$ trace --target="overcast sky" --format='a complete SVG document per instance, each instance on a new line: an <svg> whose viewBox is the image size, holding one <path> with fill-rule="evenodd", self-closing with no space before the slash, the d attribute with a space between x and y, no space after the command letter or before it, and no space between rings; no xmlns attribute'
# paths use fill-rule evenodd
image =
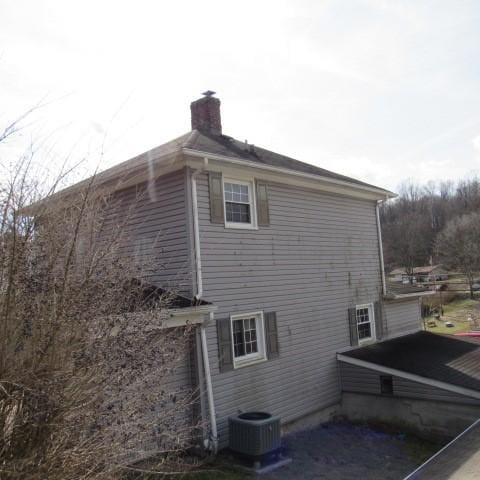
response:
<svg viewBox="0 0 480 480"><path fill-rule="evenodd" d="M87 157L87 167L94 168L103 144L102 169L158 145L190 130L189 104L208 88L217 92L222 102L222 120L225 134L348 175L395 190L402 180L456 179L480 172L480 1L385 1L375 0L299 1L129 1L48 1L0 0L0 127L43 99L51 103L31 116L21 141L40 140L48 146L49 160L58 161L68 152L75 158Z"/></svg>

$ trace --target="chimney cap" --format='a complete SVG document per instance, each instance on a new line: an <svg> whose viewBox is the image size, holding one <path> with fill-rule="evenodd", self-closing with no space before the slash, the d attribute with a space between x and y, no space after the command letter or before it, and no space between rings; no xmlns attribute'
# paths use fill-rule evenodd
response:
<svg viewBox="0 0 480 480"><path fill-rule="evenodd" d="M209 90L206 91L201 94L205 96L207 97L210 97L216 94L216 92Z"/></svg>

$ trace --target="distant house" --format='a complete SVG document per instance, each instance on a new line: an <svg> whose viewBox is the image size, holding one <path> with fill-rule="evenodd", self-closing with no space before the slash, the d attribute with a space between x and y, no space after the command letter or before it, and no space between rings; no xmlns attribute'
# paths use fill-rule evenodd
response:
<svg viewBox="0 0 480 480"><path fill-rule="evenodd" d="M407 283L423 283L428 282L443 281L448 279L448 272L444 269L442 265L436 265L430 266L413 267L413 275L408 274L406 268L398 268L391 271L389 275L389 281Z"/></svg>

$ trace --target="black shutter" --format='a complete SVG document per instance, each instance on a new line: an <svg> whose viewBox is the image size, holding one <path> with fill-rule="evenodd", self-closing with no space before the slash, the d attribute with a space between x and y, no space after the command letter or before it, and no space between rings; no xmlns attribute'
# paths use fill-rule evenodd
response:
<svg viewBox="0 0 480 480"><path fill-rule="evenodd" d="M261 181L256 181L256 193L257 215L258 226L268 226L270 222L269 221L269 215L268 192L268 188L266 183Z"/></svg>
<svg viewBox="0 0 480 480"><path fill-rule="evenodd" d="M212 223L224 223L224 208L223 189L222 174L215 172L209 172L209 186L210 208L210 218Z"/></svg>
<svg viewBox="0 0 480 480"><path fill-rule="evenodd" d="M267 352L267 358L271 359L273 358L277 358L279 355L278 334L276 316L276 312L269 312L264 314L265 326L265 336Z"/></svg>
<svg viewBox="0 0 480 480"><path fill-rule="evenodd" d="M381 340L383 336L383 317L382 304L380 301L376 301L374 305L375 328L376 338L377 340Z"/></svg>
<svg viewBox="0 0 480 480"><path fill-rule="evenodd" d="M353 346L358 346L358 331L357 326L356 309L357 308L353 307L348 309L349 330L350 332L350 345Z"/></svg>
<svg viewBox="0 0 480 480"><path fill-rule="evenodd" d="M232 352L231 329L231 322L229 318L223 319L217 319L217 337L218 341L219 361L219 368L220 372L224 372L233 370L233 356Z"/></svg>

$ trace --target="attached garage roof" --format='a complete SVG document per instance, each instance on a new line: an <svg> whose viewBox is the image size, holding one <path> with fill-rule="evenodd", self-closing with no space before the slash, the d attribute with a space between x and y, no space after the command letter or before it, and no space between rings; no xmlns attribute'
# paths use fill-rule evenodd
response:
<svg viewBox="0 0 480 480"><path fill-rule="evenodd" d="M480 338L454 337L421 331L413 334L358 348L338 355L340 362L342 358L368 362L374 369L375 365L399 371L477 392L480 392Z"/></svg>

